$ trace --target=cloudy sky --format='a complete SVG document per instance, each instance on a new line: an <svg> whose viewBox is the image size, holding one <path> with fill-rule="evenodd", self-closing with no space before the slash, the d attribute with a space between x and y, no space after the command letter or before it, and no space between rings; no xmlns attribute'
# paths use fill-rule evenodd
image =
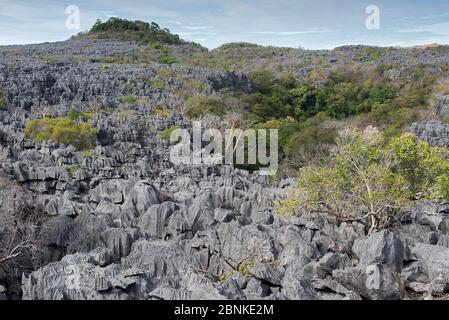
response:
<svg viewBox="0 0 449 320"><path fill-rule="evenodd" d="M331 48L345 44L397 45L402 46L435 43L449 44L449 0L257 0L137 0L131 1L109 0L78 1L72 0L0 0L0 45L36 43L63 40L81 31L88 30L97 19L107 20L111 16L148 21L154 21L178 34L184 39L198 42L207 47L214 48L228 42L243 41L267 45L312 48ZM80 8L80 30L69 30L66 26L66 7L74 4ZM370 30L365 26L368 15L365 9L371 5L377 6L380 11L380 29Z"/></svg>

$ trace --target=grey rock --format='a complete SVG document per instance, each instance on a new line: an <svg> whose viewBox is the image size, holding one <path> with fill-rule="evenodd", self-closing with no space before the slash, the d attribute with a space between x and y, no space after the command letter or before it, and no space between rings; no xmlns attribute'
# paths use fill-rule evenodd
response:
<svg viewBox="0 0 449 320"><path fill-rule="evenodd" d="M404 255L404 245L398 237L388 230L384 230L368 237L357 239L354 243L352 250L360 260L360 264L363 266L367 266L373 264L380 263L390 267L397 272L401 272Z"/></svg>
<svg viewBox="0 0 449 320"><path fill-rule="evenodd" d="M340 270L335 270L332 277L344 287L354 291L367 299L378 300L394 300L399 299L401 294L398 278L397 276L390 268L380 264L371 264L371 265L360 267L362 266Z"/></svg>
<svg viewBox="0 0 449 320"><path fill-rule="evenodd" d="M139 219L139 228L142 233L154 238L160 239L164 239L166 235L170 217L177 208L176 204L172 202L164 202L164 203L151 206Z"/></svg>
<svg viewBox="0 0 449 320"><path fill-rule="evenodd" d="M179 93L188 90L188 94L214 96L220 90L236 90L249 93L255 88L249 74L215 69L164 65L105 64L103 60L122 55L131 57L144 47L136 43L111 40L71 40L66 42L0 47L0 86L9 110L0 112L0 174L9 180L0 189L1 218L11 219L11 211L26 200L31 203L40 224L36 231L43 254L35 271L23 277L23 299L351 299L399 299L394 272L402 270L401 279L410 289L423 294L443 292L446 288L444 249L449 246L447 236L449 207L434 202L420 203L399 217L402 224L367 238L365 227L359 223L343 223L338 226L296 217L285 219L276 214L273 203L296 183L292 178L273 183L268 177L222 165L177 165L169 160L171 142L158 137L159 132L175 126L191 130L191 124L176 111L166 117L154 111L162 106L169 111L184 109L186 100ZM420 64L427 64L430 75L445 76L440 65L449 63L449 56L440 50L395 49L386 51L378 62L373 60L368 46L346 46L331 50L270 50L270 58L301 62L316 59L336 65L342 60L375 67L379 64L396 64L401 66L383 72L393 83ZM95 112L89 124L98 131L98 147L86 153L56 142L37 143L26 138L23 130L29 120L43 116L60 117L72 109ZM449 146L448 125L437 120L414 123L409 130L433 145ZM292 72L299 81L305 80L318 66L292 63ZM434 106L438 117L447 114L447 96L436 97ZM192 53L204 50L187 45L168 46L175 53ZM227 123L217 117L205 117L215 126L225 130ZM439 254L430 249L420 253L419 245L440 244ZM136 103L123 103L126 96L136 97ZM358 267L351 252L351 247L360 260ZM194 85L189 83L201 83L201 89ZM4 235L2 222L0 235Z"/></svg>
<svg viewBox="0 0 449 320"><path fill-rule="evenodd" d="M239 284L235 279L230 279L224 283L220 288L218 288L220 294L221 294L230 300L245 300L246 298L244 291L240 288L243 288Z"/></svg>
<svg viewBox="0 0 449 320"><path fill-rule="evenodd" d="M270 291L268 286L259 280L255 279L250 279L250 280L247 284L246 288L243 291L246 297L250 300L257 300L262 298L268 296Z"/></svg>
<svg viewBox="0 0 449 320"><path fill-rule="evenodd" d="M436 97L434 102L435 106L435 114L438 116L443 116L441 117L449 116L449 96L445 95L440 95Z"/></svg>
<svg viewBox="0 0 449 320"><path fill-rule="evenodd" d="M427 121L423 122L417 122L412 124L410 131L421 139L427 142L432 146L445 147L449 147L449 124L444 123L440 121Z"/></svg>
<svg viewBox="0 0 449 320"><path fill-rule="evenodd" d="M256 279L260 280L264 283L268 284L271 286L281 286L283 275L279 270L272 267L267 266L259 264L250 270L252 276L256 277Z"/></svg>
<svg viewBox="0 0 449 320"><path fill-rule="evenodd" d="M429 278L432 290L435 293L443 293L449 289L449 249L444 247L433 245L417 244L413 249L412 247L413 254L417 257L418 261L422 264L425 272Z"/></svg>
<svg viewBox="0 0 449 320"><path fill-rule="evenodd" d="M136 237L135 230L115 229L110 228L104 231L101 235L101 239L104 243L106 247L110 250L115 258L118 259L125 257L131 252L131 247Z"/></svg>
<svg viewBox="0 0 449 320"><path fill-rule="evenodd" d="M282 289L281 298L289 300L318 300L319 298L317 293L315 289L310 281L305 279L285 277L282 283Z"/></svg>
<svg viewBox="0 0 449 320"><path fill-rule="evenodd" d="M0 285L0 301L4 301L8 300L7 297L6 293L7 291L5 287Z"/></svg>

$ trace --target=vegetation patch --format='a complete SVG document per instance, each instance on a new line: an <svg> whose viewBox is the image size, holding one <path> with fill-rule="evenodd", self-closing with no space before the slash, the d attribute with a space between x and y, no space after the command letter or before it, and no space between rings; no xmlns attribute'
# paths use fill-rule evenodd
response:
<svg viewBox="0 0 449 320"><path fill-rule="evenodd" d="M25 136L37 142L52 141L56 141L68 145L72 145L79 150L91 149L95 147L97 142L97 130L90 127L89 123L85 122L77 123L71 119L67 118L47 118L35 119L28 122L25 129Z"/></svg>
<svg viewBox="0 0 449 320"><path fill-rule="evenodd" d="M96 22L87 34L82 34L78 35L78 38L87 38L91 37L101 39L115 39L129 41L135 41L144 44L152 43L177 44L181 44L185 43L178 35L170 33L169 29L162 28L157 24L153 22L152 23L148 23L141 21L131 21L114 17L105 22L98 20Z"/></svg>
<svg viewBox="0 0 449 320"><path fill-rule="evenodd" d="M1 89L0 92L0 110L6 111L7 109L7 105L6 100L4 96L4 93Z"/></svg>
<svg viewBox="0 0 449 320"><path fill-rule="evenodd" d="M169 140L172 134L175 130L180 129L180 127L176 125L166 129L158 133L157 136L160 140L161 139Z"/></svg>
<svg viewBox="0 0 449 320"><path fill-rule="evenodd" d="M41 55L37 57L40 60L44 62L49 63L59 62L61 59L60 57L53 55Z"/></svg>
<svg viewBox="0 0 449 320"><path fill-rule="evenodd" d="M168 117L173 114L173 110L166 108L156 107L154 114L155 114L162 117Z"/></svg>
<svg viewBox="0 0 449 320"><path fill-rule="evenodd" d="M74 121L83 120L81 121L86 121L92 119L93 119L94 115L91 113L87 112L83 112L79 110L75 109L70 109L72 110L67 111L65 115L65 117Z"/></svg>
<svg viewBox="0 0 449 320"><path fill-rule="evenodd" d="M166 83L163 79L158 79L150 81L151 88L152 87L161 91L163 91L165 89Z"/></svg>
<svg viewBox="0 0 449 320"><path fill-rule="evenodd" d="M174 64L178 62L176 59L176 58L168 56L161 56L163 57L159 58L159 63L164 64L165 64L169 65Z"/></svg>
<svg viewBox="0 0 449 320"><path fill-rule="evenodd" d="M226 114L224 106L220 99L216 96L211 96L199 95L197 96L193 96L189 98L186 102L186 115L191 119L195 118L199 118L203 115L208 114L213 114L222 117Z"/></svg>
<svg viewBox="0 0 449 320"><path fill-rule="evenodd" d="M333 223L352 222L359 222L367 226L370 233L388 227L393 221L394 216L400 209L418 199L434 200L449 199L449 153L447 149L432 147L411 134L405 134L392 140L385 144L377 131L363 134L355 131L345 131L338 140L338 152L334 162L316 166L306 166L300 170L297 187L293 190L289 198L280 202L277 210L282 214L294 214L311 218L325 219Z"/></svg>
<svg viewBox="0 0 449 320"><path fill-rule="evenodd" d="M93 156L93 151L83 151L82 154L84 157L88 158Z"/></svg>

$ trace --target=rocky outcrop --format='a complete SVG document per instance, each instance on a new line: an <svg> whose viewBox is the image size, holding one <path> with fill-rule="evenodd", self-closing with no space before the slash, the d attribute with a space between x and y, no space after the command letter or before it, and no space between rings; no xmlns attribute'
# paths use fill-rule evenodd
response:
<svg viewBox="0 0 449 320"><path fill-rule="evenodd" d="M449 117L449 96L447 95L440 95L436 97L434 103L435 113L437 116L444 117Z"/></svg>
<svg viewBox="0 0 449 320"><path fill-rule="evenodd" d="M410 131L421 139L427 142L432 146L445 147L449 147L449 124L444 123L440 121L427 121L423 122L417 122L412 124Z"/></svg>

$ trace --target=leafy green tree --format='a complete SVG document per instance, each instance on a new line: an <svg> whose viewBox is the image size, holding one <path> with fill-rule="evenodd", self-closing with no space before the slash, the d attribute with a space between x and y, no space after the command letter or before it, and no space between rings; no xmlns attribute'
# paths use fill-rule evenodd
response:
<svg viewBox="0 0 449 320"><path fill-rule="evenodd" d="M449 173L449 151L445 148L431 147L427 142L419 140L419 138L412 134L404 134L403 136L393 139L388 146L389 150L395 157L395 164L393 168L396 172L404 177L407 184L407 188L410 198L423 198L428 199L449 198L449 185L448 181Z"/></svg>
<svg viewBox="0 0 449 320"><path fill-rule="evenodd" d="M219 98L215 96L208 96L200 95L198 96L193 96L187 99L186 104L186 113L187 117L191 118L199 118L203 115L208 113L216 115L222 117L225 113L223 104Z"/></svg>
<svg viewBox="0 0 449 320"><path fill-rule="evenodd" d="M131 21L124 19L114 17L105 22L98 19L87 35L90 36L94 36L100 38L108 38L126 40L134 40L145 44L157 42L169 44L181 44L186 43L177 35L173 34L166 28L162 28L157 24L153 22L151 24L141 21Z"/></svg>
<svg viewBox="0 0 449 320"><path fill-rule="evenodd" d="M263 94L269 94L272 92L275 81L275 77L274 77L273 73L267 70L259 70L261 71L256 71L251 74L251 77L256 86L257 90Z"/></svg>
<svg viewBox="0 0 449 320"><path fill-rule="evenodd" d="M25 128L25 136L38 142L51 141L56 141L68 145L72 145L80 150L86 150L91 149L96 145L97 133L97 129L92 129L88 123L86 122L77 123L68 118L45 118L41 119L36 119L29 121Z"/></svg>
<svg viewBox="0 0 449 320"><path fill-rule="evenodd" d="M371 232L387 227L392 221L394 216L401 207L413 201L416 194L425 199L448 199L448 185L449 164L446 152L438 148L434 148L410 135L404 135L392 141L386 147L382 143L381 135L376 132L361 134L354 131L347 131L338 140L338 152L334 163L315 167L306 167L301 169L298 180L298 186L287 199L280 202L278 209L281 214L297 214L313 218L319 218L338 223L355 221L365 224Z"/></svg>

